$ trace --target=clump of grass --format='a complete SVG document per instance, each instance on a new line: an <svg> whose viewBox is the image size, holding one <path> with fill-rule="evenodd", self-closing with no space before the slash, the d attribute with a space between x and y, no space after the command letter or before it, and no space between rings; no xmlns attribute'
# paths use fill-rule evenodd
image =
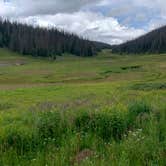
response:
<svg viewBox="0 0 166 166"><path fill-rule="evenodd" d="M165 109L161 111L160 109L160 112L156 115L155 111L154 114L154 119L156 120L157 130L157 135L159 139L160 142L164 142L166 139L166 124L165 126L166 122L166 113Z"/></svg>
<svg viewBox="0 0 166 166"><path fill-rule="evenodd" d="M146 91L157 90L162 90L166 89L166 83L139 83L137 84L136 84L132 86L131 87L132 90L142 90Z"/></svg>
<svg viewBox="0 0 166 166"><path fill-rule="evenodd" d="M66 134L67 128L67 123L66 125L65 121L60 114L60 112L56 111L49 111L45 112L42 112L39 116L39 118L37 124L37 133L40 140L45 140L45 142L52 141L53 141L58 144L60 141L63 135Z"/></svg>
<svg viewBox="0 0 166 166"><path fill-rule="evenodd" d="M79 116L76 117L75 121L75 125L78 131L81 132L91 132L102 138L104 140L109 141L113 139L114 140L119 141L117 140L122 140L123 136L127 131L128 129L133 128L144 120L145 117L149 117L149 113L150 113L152 109L150 105L143 101L136 101L129 104L127 113L116 109L105 112L105 111L90 113L86 112L82 112Z"/></svg>
<svg viewBox="0 0 166 166"><path fill-rule="evenodd" d="M35 151L35 147L36 149L38 142L37 144L37 139L34 138L33 134L25 131L26 130L21 130L13 128L10 128L12 129L6 131L7 134L2 137L0 141L1 143L1 150L3 151L7 151L11 149L15 150L18 155L24 155L26 152Z"/></svg>
<svg viewBox="0 0 166 166"><path fill-rule="evenodd" d="M152 109L150 105L149 105L144 101L131 101L133 102L129 103L128 109L128 113L127 117L128 121L128 125L129 127L133 127L137 118L141 118L146 116L150 113Z"/></svg>
<svg viewBox="0 0 166 166"><path fill-rule="evenodd" d="M120 73L122 72L118 69L115 69L111 70L106 70L102 72L98 73L105 78L109 77L111 74L116 73Z"/></svg>
<svg viewBox="0 0 166 166"><path fill-rule="evenodd" d="M109 74L114 72L111 70L107 70L101 73L102 74Z"/></svg>
<svg viewBox="0 0 166 166"><path fill-rule="evenodd" d="M141 66L139 65L135 65L131 66L126 66L120 68L123 70L132 70L141 68Z"/></svg>
<svg viewBox="0 0 166 166"><path fill-rule="evenodd" d="M13 105L10 103L0 103L0 111L2 111L10 109Z"/></svg>
<svg viewBox="0 0 166 166"><path fill-rule="evenodd" d="M81 132L91 132L95 134L103 139L107 141L112 139L119 140L123 137L122 136L126 130L126 122L125 122L123 114L117 111L113 111L112 113L106 113L102 112L92 113L85 112L78 116L75 120L75 125L78 131Z"/></svg>

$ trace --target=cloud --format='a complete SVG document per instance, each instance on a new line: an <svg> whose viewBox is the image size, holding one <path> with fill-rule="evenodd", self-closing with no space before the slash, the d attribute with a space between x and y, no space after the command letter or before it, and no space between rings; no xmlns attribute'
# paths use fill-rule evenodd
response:
<svg viewBox="0 0 166 166"><path fill-rule="evenodd" d="M149 8L153 10L156 9L154 10L158 10L158 12L159 12L161 17L166 18L166 1L164 0L152 0L154 1L150 0L135 0L134 3L135 1L135 5L143 7L141 6L146 6L144 7Z"/></svg>
<svg viewBox="0 0 166 166"><path fill-rule="evenodd" d="M0 1L0 16L4 17L5 16L6 17L11 16L15 13L16 9L16 7L12 4L6 1L7 2L5 2L1 0Z"/></svg>
<svg viewBox="0 0 166 166"><path fill-rule="evenodd" d="M147 29L150 31L163 26L166 25L166 19L156 19L158 18L150 20L150 23L149 21Z"/></svg>
<svg viewBox="0 0 166 166"><path fill-rule="evenodd" d="M50 26L54 26L60 29L67 31L76 33L89 39L108 43L113 44L121 43L127 40L132 39L145 33L145 31L141 29L137 29L124 26L119 24L117 20L115 18L111 17L106 17L99 13L87 12L76 12L71 14L60 13L62 14L36 16L32 16L24 18L20 18L19 21L23 22L23 21L29 24L34 24L34 23L38 25L47 27Z"/></svg>
<svg viewBox="0 0 166 166"><path fill-rule="evenodd" d="M2 10L0 11L0 15L6 16L30 16L39 15L52 14L61 13L66 12L64 13L77 11L81 8L87 5L90 5L98 2L101 0L90 0L92 1L86 0L45 0L11 0L6 3L5 4L4 0L0 0L0 7Z"/></svg>

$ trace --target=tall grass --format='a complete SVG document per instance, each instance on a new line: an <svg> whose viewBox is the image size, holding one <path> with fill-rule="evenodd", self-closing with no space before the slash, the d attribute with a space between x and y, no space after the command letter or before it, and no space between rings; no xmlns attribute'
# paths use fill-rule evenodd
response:
<svg viewBox="0 0 166 166"><path fill-rule="evenodd" d="M157 117L155 111L148 104L143 101L139 102L137 101L129 104L127 112L113 108L108 111L103 110L97 111L81 111L76 113L63 112L55 110L47 111L37 111L33 114L33 119L31 119L33 130L17 127L7 128L3 135L0 138L0 165L19 165L20 163L29 165L101 165L106 165L110 162L113 165L162 165L165 163L166 137L165 139L166 131L165 123L166 117L164 109ZM31 116L26 118L32 118Z"/></svg>
<svg viewBox="0 0 166 166"><path fill-rule="evenodd" d="M126 130L126 122L122 113L117 111L112 111L114 112L106 113L102 112L92 113L90 114L86 112L83 113L75 119L75 125L78 131L81 132L91 132L95 134L100 137L106 141L108 141L112 139L119 140L121 139Z"/></svg>

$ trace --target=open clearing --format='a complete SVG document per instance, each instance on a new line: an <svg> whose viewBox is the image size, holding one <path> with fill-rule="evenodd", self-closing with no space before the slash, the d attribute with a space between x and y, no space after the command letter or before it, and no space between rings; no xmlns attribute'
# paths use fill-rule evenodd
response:
<svg viewBox="0 0 166 166"><path fill-rule="evenodd" d="M58 165L100 165L125 165L139 165L164 165L166 156L166 127L165 125L166 119L166 55L113 55L108 51L104 51L97 56L89 58L77 57L70 55L59 56L56 61L50 61L47 59L43 59L21 56L4 49L0 49L0 149L0 165L30 165L34 166L38 165L42 166L47 165L51 166ZM136 115L132 115L129 123L124 117L132 109L139 110ZM111 131L107 131L110 120L111 122ZM63 124L57 129L53 124ZM67 123L67 132L62 126ZM112 128L112 124L116 124L116 128ZM58 114L55 118L53 113ZM91 128L87 129L88 123ZM113 135L106 135L110 132ZM140 107L139 103L143 103ZM132 107L131 105L137 103ZM104 133L99 132L104 131Z"/></svg>

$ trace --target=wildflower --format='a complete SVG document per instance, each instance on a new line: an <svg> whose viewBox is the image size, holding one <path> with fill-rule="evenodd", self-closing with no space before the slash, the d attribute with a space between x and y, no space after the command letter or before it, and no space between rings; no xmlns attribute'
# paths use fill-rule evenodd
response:
<svg viewBox="0 0 166 166"><path fill-rule="evenodd" d="M142 129L138 129L139 132L142 132Z"/></svg>

